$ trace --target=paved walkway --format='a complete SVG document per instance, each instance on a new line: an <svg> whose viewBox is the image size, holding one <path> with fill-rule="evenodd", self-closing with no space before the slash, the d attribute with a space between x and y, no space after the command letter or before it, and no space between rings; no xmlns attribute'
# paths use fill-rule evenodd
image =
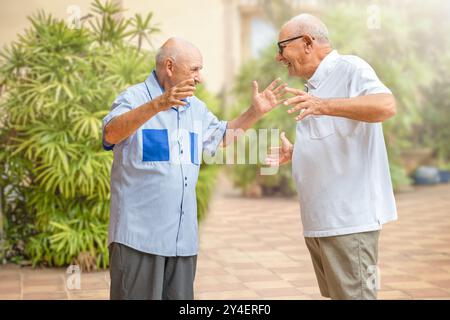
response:
<svg viewBox="0 0 450 320"><path fill-rule="evenodd" d="M200 250L196 283L196 299L321 299L310 259L301 234L301 226L297 199L244 199L232 194L219 192L211 205L211 212L200 227ZM450 184L417 189L415 191L396 195L400 221L386 225L381 234L380 250L381 299L450 299ZM65 269L32 269L8 265L0 267L0 299L108 299L109 276L107 272L83 273L81 277L81 290L67 290Z"/></svg>

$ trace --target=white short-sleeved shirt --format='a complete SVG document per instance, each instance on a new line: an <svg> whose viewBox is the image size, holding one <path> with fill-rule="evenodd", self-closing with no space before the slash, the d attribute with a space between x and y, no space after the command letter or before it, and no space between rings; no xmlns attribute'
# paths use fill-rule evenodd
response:
<svg viewBox="0 0 450 320"><path fill-rule="evenodd" d="M297 123L295 143L292 162L293 175L298 191L305 237L325 237L377 230L381 229L382 224L398 219L389 169L387 153L381 123L371 123L331 116L309 116ZM348 55L339 55L337 51L332 51L323 60L314 74L306 84L309 94L322 98L346 98L381 93L391 93L389 89L383 85L370 65L360 58Z"/></svg>

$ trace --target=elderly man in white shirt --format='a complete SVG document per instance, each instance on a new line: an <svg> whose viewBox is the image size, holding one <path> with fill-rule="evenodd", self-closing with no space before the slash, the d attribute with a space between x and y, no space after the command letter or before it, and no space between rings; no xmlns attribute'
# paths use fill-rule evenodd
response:
<svg viewBox="0 0 450 320"><path fill-rule="evenodd" d="M266 160L269 165L277 166L292 161L293 176L298 190L305 241L310 253L322 296L334 299L377 299L377 289L378 237L383 224L397 219L397 215L381 123L396 114L395 99L388 88L383 85L370 65L359 57L348 55L341 55L331 47L326 26L316 17L303 13L287 22L279 33L279 50L276 59L286 65L290 75L306 79L305 91L292 88L285 89L294 96L284 101L290 108L286 111L297 119L295 146L291 144L282 132L282 146L277 150L273 150Z"/></svg>

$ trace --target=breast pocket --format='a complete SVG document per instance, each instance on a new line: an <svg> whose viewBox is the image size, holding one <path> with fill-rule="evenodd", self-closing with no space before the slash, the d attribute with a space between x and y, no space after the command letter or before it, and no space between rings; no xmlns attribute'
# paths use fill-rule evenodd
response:
<svg viewBox="0 0 450 320"><path fill-rule="evenodd" d="M310 138L313 139L323 139L328 137L334 134L335 130L333 120L331 117L327 116L315 116L313 115L309 117L310 134Z"/></svg>
<svg viewBox="0 0 450 320"><path fill-rule="evenodd" d="M334 118L334 123L336 135L344 137L349 137L357 135L359 135L363 129L363 122L345 118L336 118L335 120Z"/></svg>
<svg viewBox="0 0 450 320"><path fill-rule="evenodd" d="M170 157L168 131L167 129L142 129L142 143L143 157L142 161L169 161Z"/></svg>

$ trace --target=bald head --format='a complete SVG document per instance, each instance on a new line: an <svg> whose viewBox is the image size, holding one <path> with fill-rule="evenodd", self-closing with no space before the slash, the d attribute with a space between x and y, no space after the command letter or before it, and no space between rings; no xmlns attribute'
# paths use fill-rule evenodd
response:
<svg viewBox="0 0 450 320"><path fill-rule="evenodd" d="M329 54L332 50L331 44L329 38L328 30L324 23L316 17L309 14L301 14L287 21L282 27L279 34L279 51L276 56L276 60L286 65L291 76L297 76L308 80L314 73L325 56Z"/></svg>
<svg viewBox="0 0 450 320"><path fill-rule="evenodd" d="M309 14L301 14L294 17L287 22L283 25L282 29L287 29L296 30L298 34L308 34L315 38L319 43L329 43L329 35L328 30L325 24L321 20L314 16Z"/></svg>
<svg viewBox="0 0 450 320"><path fill-rule="evenodd" d="M156 55L156 66L162 66L166 59L171 59L175 62L176 61L180 62L182 60L186 58L188 59L194 56L201 56L199 49L189 42L181 38L176 37L172 37L167 40L159 49Z"/></svg>
<svg viewBox="0 0 450 320"><path fill-rule="evenodd" d="M203 67L202 56L199 50L196 46L184 39L175 37L171 37L158 49L156 56L156 73L164 88L169 88L182 81L190 78L194 80L196 84L202 82L200 71Z"/></svg>

